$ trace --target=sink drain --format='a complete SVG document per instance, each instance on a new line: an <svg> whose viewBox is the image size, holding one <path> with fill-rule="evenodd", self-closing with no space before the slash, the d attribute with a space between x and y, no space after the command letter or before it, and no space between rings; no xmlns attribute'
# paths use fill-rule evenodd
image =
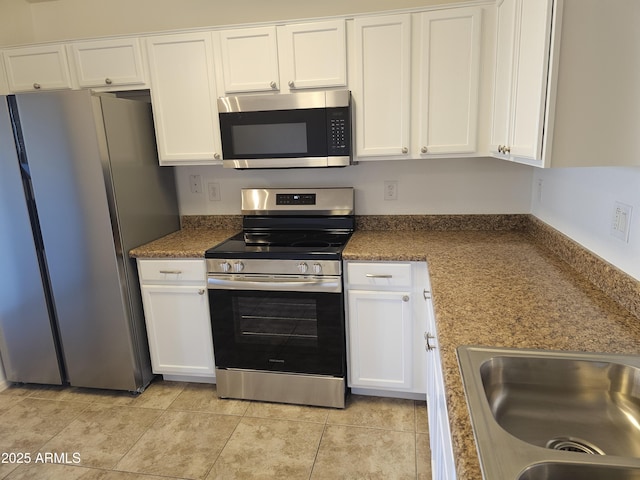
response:
<svg viewBox="0 0 640 480"><path fill-rule="evenodd" d="M596 455L605 455L604 451L592 443L585 440L572 437L560 437L549 440L545 446L550 449L562 451L575 452Z"/></svg>

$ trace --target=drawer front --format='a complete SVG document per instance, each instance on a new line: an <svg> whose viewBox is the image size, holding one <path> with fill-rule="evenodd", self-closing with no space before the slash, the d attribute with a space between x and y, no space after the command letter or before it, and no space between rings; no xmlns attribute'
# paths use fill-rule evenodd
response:
<svg viewBox="0 0 640 480"><path fill-rule="evenodd" d="M204 259L182 260L154 260L138 259L139 276L142 283L151 283L158 282L165 283L196 282L206 285L206 268Z"/></svg>
<svg viewBox="0 0 640 480"><path fill-rule="evenodd" d="M410 287L412 283L412 265L408 263L347 262L347 281L349 286L356 286L373 287L377 286L384 287Z"/></svg>

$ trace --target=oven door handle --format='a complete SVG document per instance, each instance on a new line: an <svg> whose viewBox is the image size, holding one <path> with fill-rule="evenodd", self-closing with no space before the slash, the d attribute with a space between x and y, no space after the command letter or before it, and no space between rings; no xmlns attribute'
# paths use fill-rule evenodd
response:
<svg viewBox="0 0 640 480"><path fill-rule="evenodd" d="M239 278L236 276L219 276L209 275L207 281L208 289L238 290L259 291L287 291L310 292L341 293L342 289L341 277L295 277L295 281L289 278L280 277L262 276L249 277L245 276Z"/></svg>

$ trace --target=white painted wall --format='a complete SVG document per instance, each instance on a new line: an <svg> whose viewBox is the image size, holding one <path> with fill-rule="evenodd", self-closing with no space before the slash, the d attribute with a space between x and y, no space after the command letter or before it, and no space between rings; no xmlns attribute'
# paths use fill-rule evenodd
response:
<svg viewBox="0 0 640 480"><path fill-rule="evenodd" d="M366 162L350 167L330 169L250 170L240 171L214 166L180 167L176 169L180 211L182 215L240 214L240 189L247 187L353 186L356 190L356 214L362 215L379 214L438 214L529 213L533 168L491 158L462 159ZM398 200L386 202L383 198L383 180L398 180ZM209 201L207 185L210 181L219 183L222 201ZM202 175L203 193L195 194L190 191L189 175Z"/></svg>
<svg viewBox="0 0 640 480"><path fill-rule="evenodd" d="M537 217L570 237L582 245L640 281L640 168L626 168L535 169L533 175L531 211ZM632 206L633 210L631 218L628 244L611 235L610 231L615 200ZM538 185L539 181L542 181L541 196Z"/></svg>

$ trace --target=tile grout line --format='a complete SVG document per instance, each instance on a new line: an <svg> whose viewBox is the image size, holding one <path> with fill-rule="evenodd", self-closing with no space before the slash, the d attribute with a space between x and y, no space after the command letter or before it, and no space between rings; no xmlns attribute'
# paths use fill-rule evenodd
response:
<svg viewBox="0 0 640 480"><path fill-rule="evenodd" d="M114 472L125 472L132 473L124 470L117 470L116 468L121 461L126 457L142 438L167 412L167 408L163 409L157 409L163 412L152 422L149 425L138 437L130 446L127 450L118 460L110 470ZM134 473L139 474L139 471Z"/></svg>
<svg viewBox="0 0 640 480"><path fill-rule="evenodd" d="M125 453L124 453L110 470L114 472L126 472L123 470L116 470L117 465L126 457L142 438L158 421L169 411L169 407L173 404L184 390L186 386L186 384L175 397L168 405L163 408L155 409L163 412L152 422L149 425L138 437L130 446ZM145 408L143 407L132 407L135 408ZM150 384L145 391L152 385ZM137 471L136 474L140 474Z"/></svg>
<svg viewBox="0 0 640 480"><path fill-rule="evenodd" d="M309 480L313 479L312 478L318 457L319 451L325 434L328 426L329 426L329 424L325 422L322 433L320 437L314 458L311 466L311 470L309 474ZM327 417L328 419L328 414Z"/></svg>

